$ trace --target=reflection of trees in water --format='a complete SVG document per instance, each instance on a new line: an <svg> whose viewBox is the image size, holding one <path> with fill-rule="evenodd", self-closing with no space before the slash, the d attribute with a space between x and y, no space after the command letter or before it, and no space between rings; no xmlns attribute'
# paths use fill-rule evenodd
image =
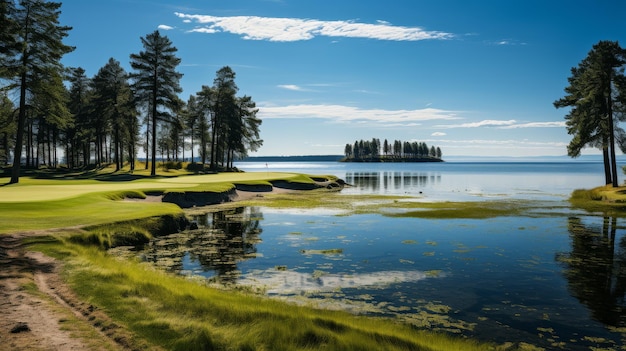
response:
<svg viewBox="0 0 626 351"><path fill-rule="evenodd" d="M569 219L568 228L570 234L572 249L571 253L562 253L557 256L557 260L563 263L566 268L564 274L568 281L570 293L591 310L593 318L607 325L621 327L626 326L626 303L625 299L626 287L626 235L616 239L617 228L617 219L613 217L604 217L602 225L586 225L580 218L574 217Z"/></svg>
<svg viewBox="0 0 626 351"><path fill-rule="evenodd" d="M144 254L146 260L170 271L179 272L183 270L183 258L187 253L191 260L199 263L205 271L215 271L215 278L222 283L234 283L239 275L236 263L256 256L256 244L261 241L260 236L261 232L260 223L262 215L257 208L247 207L242 207L234 209L196 216L200 229L158 238L153 241Z"/></svg>
<svg viewBox="0 0 626 351"><path fill-rule="evenodd" d="M432 183L437 183L441 182L441 174L434 172L392 172L383 171L379 172L346 172L346 182L355 186L375 191L390 189L400 189L407 188L424 187Z"/></svg>

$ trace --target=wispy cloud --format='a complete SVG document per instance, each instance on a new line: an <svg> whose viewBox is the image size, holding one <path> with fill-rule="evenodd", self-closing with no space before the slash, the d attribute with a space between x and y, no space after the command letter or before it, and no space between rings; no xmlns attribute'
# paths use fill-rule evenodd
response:
<svg viewBox="0 0 626 351"><path fill-rule="evenodd" d="M438 139L431 140L424 140L424 142L431 143L436 143L446 150L455 149L461 150L467 152L472 149L481 149L490 150L497 154L507 154L508 150L518 150L522 149L531 150L531 149L549 151L549 154L564 154L568 143L555 141L536 141L525 139L508 139L502 140L480 139L452 139L448 140Z"/></svg>
<svg viewBox="0 0 626 351"><path fill-rule="evenodd" d="M565 122L535 122L519 123L515 120L483 120L483 121L464 123L460 124L438 125L434 126L437 128L444 128L448 129L455 128L473 128L488 127L500 129L509 129L532 128L546 128L565 127Z"/></svg>
<svg viewBox="0 0 626 351"><path fill-rule="evenodd" d="M203 26L188 30L191 32L210 33L226 32L238 35L247 40L264 40L282 42L309 40L319 36L334 37L363 38L380 40L403 41L436 40L442 40L454 38L454 34L440 31L428 31L418 27L395 26L383 21L379 21L375 24L367 23L360 23L348 20L328 21L309 19L264 17L252 16L242 16L220 17L207 15L191 14L176 12L176 16L182 19L184 23L195 22Z"/></svg>
<svg viewBox="0 0 626 351"><path fill-rule="evenodd" d="M286 85L278 85L279 88L294 91L303 91L307 90L297 85L288 84Z"/></svg>
<svg viewBox="0 0 626 351"><path fill-rule="evenodd" d="M503 46L509 46L528 45L525 43L515 39L502 39L498 40L488 42L486 43L490 45Z"/></svg>
<svg viewBox="0 0 626 351"><path fill-rule="evenodd" d="M301 104L300 105L278 106L271 106L259 107L259 117L266 119L302 119L307 118L322 119L326 119L338 122L374 122L390 124L395 123L407 124L430 120L454 120L458 119L457 112L431 108L412 110L361 109L356 107L340 105L323 105Z"/></svg>
<svg viewBox="0 0 626 351"><path fill-rule="evenodd" d="M517 122L514 120L484 120L482 121L474 122L458 124L442 125L438 125L434 127L438 128L468 128L491 127L496 127L509 126L514 124Z"/></svg>
<svg viewBox="0 0 626 351"><path fill-rule="evenodd" d="M534 122L517 124L501 127L501 129L507 129L528 128L562 128L566 127L566 122L564 121L559 121L557 122Z"/></svg>
<svg viewBox="0 0 626 351"><path fill-rule="evenodd" d="M161 30L166 30L166 31L174 29L176 27L168 26L170 25L159 24L157 28Z"/></svg>
<svg viewBox="0 0 626 351"><path fill-rule="evenodd" d="M438 137L442 136L446 136L447 134L443 132L435 132L431 134L431 136Z"/></svg>

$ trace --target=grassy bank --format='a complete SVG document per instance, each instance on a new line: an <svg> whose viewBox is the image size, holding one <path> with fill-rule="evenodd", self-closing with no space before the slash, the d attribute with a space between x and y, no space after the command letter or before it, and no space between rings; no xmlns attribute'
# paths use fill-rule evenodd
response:
<svg viewBox="0 0 626 351"><path fill-rule="evenodd" d="M32 249L42 251L65 261L65 275L75 292L88 303L105 312L114 322L123 326L135 336L125 341L129 348L140 349L158 346L170 350L314 350L318 349L345 350L498 350L495 346L428 332L386 319L361 317L342 312L319 310L301 306L291 305L275 300L237 291L224 291L206 287L200 282L158 271L145 264L134 261L120 260L95 247L79 245L55 238L42 238L33 242ZM97 320L93 323L107 323Z"/></svg>
<svg viewBox="0 0 626 351"><path fill-rule="evenodd" d="M575 190L570 198L570 201L572 205L590 212L600 212L610 216L621 217L626 217L626 187L612 187L610 184L605 186L598 187L591 189L581 189Z"/></svg>

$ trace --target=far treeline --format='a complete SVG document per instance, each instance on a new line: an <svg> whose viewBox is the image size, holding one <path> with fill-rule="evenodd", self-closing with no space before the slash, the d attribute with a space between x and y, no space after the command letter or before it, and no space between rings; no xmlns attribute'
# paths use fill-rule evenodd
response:
<svg viewBox="0 0 626 351"><path fill-rule="evenodd" d="M185 159L185 150L190 150L192 160L198 157L213 170L232 167L233 159L247 156L248 151L256 151L262 144L259 134L260 119L256 117L258 109L250 96L237 96L238 88L235 82L235 72L228 66L219 69L211 85L205 85L185 102L179 98L181 73L176 71L181 59L176 56L177 49L168 38L155 31L137 41L144 49L128 57L133 72L126 72L118 60L110 58L94 77L87 77L82 67L65 67L61 62L62 57L76 49L62 42L72 28L60 25L61 3L41 0L0 0L0 164L9 165L12 160L11 184L19 181L21 167L38 168L42 166L57 168L62 161L69 169L82 169L114 163L118 171L127 161L133 171L140 146L145 150L147 160L151 160L151 174L155 176L157 156L159 160L178 161ZM57 150L63 150L63 157L57 156ZM199 155L194 155L194 149L199 149ZM16 104L8 97L15 97Z"/></svg>
<svg viewBox="0 0 626 351"><path fill-rule="evenodd" d="M344 151L345 157L342 161L347 162L443 162L441 148L433 146L429 147L425 142L412 142L396 140L390 143L386 138L382 144L380 139L374 138L371 140L359 140L352 144L346 144Z"/></svg>

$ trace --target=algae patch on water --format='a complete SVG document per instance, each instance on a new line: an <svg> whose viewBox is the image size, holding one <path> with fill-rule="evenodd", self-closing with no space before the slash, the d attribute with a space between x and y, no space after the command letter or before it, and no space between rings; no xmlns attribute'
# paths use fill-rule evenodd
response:
<svg viewBox="0 0 626 351"><path fill-rule="evenodd" d="M311 249L307 250L303 249L299 252L306 255L339 255L343 253L343 249L339 248L334 248L336 249L327 249L317 250Z"/></svg>

